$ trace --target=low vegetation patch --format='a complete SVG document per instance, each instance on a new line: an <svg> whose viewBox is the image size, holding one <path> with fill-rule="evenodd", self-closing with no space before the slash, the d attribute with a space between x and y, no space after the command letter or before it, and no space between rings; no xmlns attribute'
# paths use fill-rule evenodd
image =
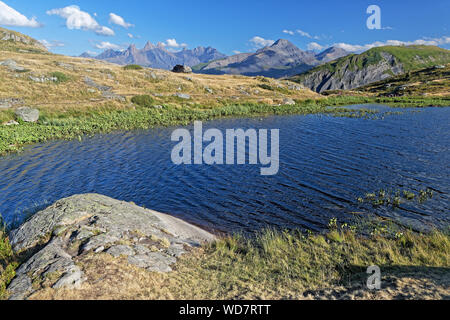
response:
<svg viewBox="0 0 450 320"><path fill-rule="evenodd" d="M7 235L5 226L3 224L0 216L0 300L7 299L7 293L6 289L8 285L15 276L15 270L18 266L17 258L14 254L12 249Z"/></svg>
<svg viewBox="0 0 450 320"><path fill-rule="evenodd" d="M283 106L254 103L245 103L211 108L210 106L196 105L190 108L181 108L177 106L169 105L162 110L147 107L151 101L149 96L137 96L133 98L138 107L130 108L104 107L100 109L85 109L81 110L73 109L63 112L41 112L41 117L38 123L25 123L15 126L8 126L0 125L0 155L19 151L25 145L55 139L81 139L85 135L91 135L97 133L105 133L117 130L147 129L158 126L187 125L196 120L203 121L226 117L247 117L272 115L315 114L326 114L334 116L357 117L366 117L374 113L368 109L352 109L341 107L349 105L375 103L386 104L398 107L449 106L450 98L399 98L351 96L334 96L322 99L309 99L301 101L293 106ZM7 121L13 119L13 112L0 113L0 119Z"/></svg>
<svg viewBox="0 0 450 320"><path fill-rule="evenodd" d="M125 70L142 70L143 68L142 66L134 64L130 64L132 65L127 65L122 68Z"/></svg>
<svg viewBox="0 0 450 320"><path fill-rule="evenodd" d="M380 266L384 277L408 274L411 277L421 277L435 272L444 279L450 265L450 238L448 233L436 231L426 235L409 232L399 233L394 237L386 233L379 233L368 236L359 234L358 230L345 225L341 225L336 222L330 224L330 232L323 234L304 233L299 231L281 231L267 230L250 237L236 235L227 237L197 250L181 258L172 273L166 274L150 273L127 264L125 259L114 259L106 254L87 256L80 262L88 279L81 289L74 291L46 289L33 296L33 299L217 299L305 299L309 294L318 290L339 287L349 288L357 284L364 285L367 279L367 267L374 265Z"/></svg>
<svg viewBox="0 0 450 320"><path fill-rule="evenodd" d="M360 197L357 199L360 204L368 203L374 206L399 207L402 203L414 201L418 201L420 204L432 198L434 194L433 190L429 189L425 189L421 190L417 193L409 190L405 190L387 191L382 189L376 192L367 193L364 197Z"/></svg>
<svg viewBox="0 0 450 320"><path fill-rule="evenodd" d="M58 72L53 72L49 75L57 79L56 83L62 83L66 82L70 80L70 77L67 75L61 72L56 71Z"/></svg>
<svg viewBox="0 0 450 320"><path fill-rule="evenodd" d="M148 108L148 107L152 107L154 103L154 99L150 96L148 95L137 95L139 96L134 96L131 100L132 103L141 107Z"/></svg>

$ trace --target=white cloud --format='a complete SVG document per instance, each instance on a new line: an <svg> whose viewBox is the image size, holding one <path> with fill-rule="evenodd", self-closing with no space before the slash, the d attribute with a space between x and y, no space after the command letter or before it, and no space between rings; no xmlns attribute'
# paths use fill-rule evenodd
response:
<svg viewBox="0 0 450 320"><path fill-rule="evenodd" d="M308 37L307 38L319 40L321 38L317 36L313 36L307 32L303 31L299 29L295 31L297 32L297 33L304 37Z"/></svg>
<svg viewBox="0 0 450 320"><path fill-rule="evenodd" d="M10 26L27 27L37 28L43 26L37 22L35 16L30 19L25 16L7 5L2 1L0 1L0 25Z"/></svg>
<svg viewBox="0 0 450 320"><path fill-rule="evenodd" d="M275 43L275 41L274 40L266 39L263 38L258 36L256 36L249 40L256 48L261 48L269 46Z"/></svg>
<svg viewBox="0 0 450 320"><path fill-rule="evenodd" d="M109 23L119 25L117 26L121 26L127 29L128 28L133 26L134 25L126 22L125 22L124 18L123 18L120 16L113 13L111 13L109 14L110 20L109 18Z"/></svg>
<svg viewBox="0 0 450 320"><path fill-rule="evenodd" d="M326 47L319 44L315 42L311 42L313 43L309 43L307 47L309 49L307 50L317 51L321 51L325 49Z"/></svg>
<svg viewBox="0 0 450 320"><path fill-rule="evenodd" d="M283 30L282 32L286 34L293 35L294 35L294 31L288 30Z"/></svg>
<svg viewBox="0 0 450 320"><path fill-rule="evenodd" d="M116 50L120 50L121 48L121 46L105 41L103 42L97 43L93 45L96 49L107 50L111 49Z"/></svg>
<svg viewBox="0 0 450 320"><path fill-rule="evenodd" d="M39 40L39 42L47 48L49 49L57 47L63 47L66 45L63 42L59 41L48 41L44 39L43 40Z"/></svg>
<svg viewBox="0 0 450 320"><path fill-rule="evenodd" d="M383 42L379 41L373 43L362 45L358 45L343 43L337 43L332 46L340 47L345 50L352 52L360 52L368 50L375 47L386 46L398 46L421 45L426 45L437 46L446 44L450 44L450 37L444 36L440 38L425 38L412 41L388 40Z"/></svg>
<svg viewBox="0 0 450 320"><path fill-rule="evenodd" d="M235 54L240 54L243 52L236 50L231 51Z"/></svg>
<svg viewBox="0 0 450 320"><path fill-rule="evenodd" d="M94 30L96 34L106 36L114 36L115 34L115 32L111 29L107 27L103 26L100 26L98 29Z"/></svg>
<svg viewBox="0 0 450 320"><path fill-rule="evenodd" d="M180 44L175 40L177 39L167 39L165 43L162 44L166 47L167 47L175 49L178 48L184 48L189 46L185 43Z"/></svg>
<svg viewBox="0 0 450 320"><path fill-rule="evenodd" d="M73 30L73 29L89 31L94 31L96 34L106 36L111 36L115 35L114 31L107 27L99 25L97 21L88 13L83 11L77 5L74 5L63 8L48 10L47 13L49 15L57 15L65 19L66 19L66 25L68 29Z"/></svg>

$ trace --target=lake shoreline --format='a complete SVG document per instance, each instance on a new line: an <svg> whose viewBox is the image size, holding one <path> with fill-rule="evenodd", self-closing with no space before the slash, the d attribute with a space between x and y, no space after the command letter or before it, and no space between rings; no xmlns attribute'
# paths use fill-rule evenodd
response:
<svg viewBox="0 0 450 320"><path fill-rule="evenodd" d="M254 299L258 297L265 299L412 299L422 298L445 299L448 295L447 283L450 264L450 234L446 231L433 231L427 235L406 231L394 237L384 234L366 236L344 224L332 223L328 232L319 234L270 230L262 231L251 238L235 235L217 238L178 219L138 207L133 204L94 194L85 194L62 199L35 216L10 234L10 238L0 235L1 257L0 299L10 298L19 299L164 299ZM367 275L366 270L371 265L380 265L383 275L382 290L369 290L366 286ZM133 220L122 215L126 212L132 212ZM149 218L153 223L140 223ZM45 268L47 264L60 267ZM126 219L118 224L116 219ZM178 259L170 258L173 253ZM8 284L10 292L5 291Z"/></svg>
<svg viewBox="0 0 450 320"><path fill-rule="evenodd" d="M62 113L44 114L37 124L21 122L17 125L8 126L0 125L0 156L20 152L24 146L57 139L70 140L77 139L82 140L84 136L100 133L108 133L120 130L129 131L139 129L148 129L156 127L165 127L177 125L187 125L195 121L205 121L223 118L261 117L273 115L298 115L319 114L354 117L365 117L371 114L370 110L356 110L345 108L347 106L362 104L382 104L398 108L421 107L446 107L450 105L450 98L437 98L411 97L389 98L350 96L340 96L321 99L300 101L295 105L269 105L247 104L218 107L210 109L182 109L170 107L156 108L135 106L131 108L85 112L75 116Z"/></svg>

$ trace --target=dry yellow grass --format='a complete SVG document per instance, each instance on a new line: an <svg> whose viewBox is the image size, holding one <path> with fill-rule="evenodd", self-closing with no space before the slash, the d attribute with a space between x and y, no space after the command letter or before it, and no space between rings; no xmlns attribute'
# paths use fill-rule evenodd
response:
<svg viewBox="0 0 450 320"><path fill-rule="evenodd" d="M210 108L231 104L250 102L257 102L273 104L280 104L287 98L302 100L320 97L309 89L297 90L289 90L289 85L296 85L290 82L258 77L233 76L227 75L222 76L191 74L176 74L169 71L152 69L132 70L125 70L121 66L91 59L78 58L45 53L35 53L13 52L0 49L0 61L11 59L15 60L19 66L25 68L27 72L12 72L5 66L0 66L0 98L18 98L23 100L25 105L35 107L43 111L60 113L70 110L81 110L96 108L123 108L129 106L129 102L108 101L104 98L99 90L92 90L84 81L86 75L100 85L113 87L112 92L128 98L142 94L154 95L155 103L188 106L202 105ZM48 76L54 72L61 72L70 77L68 81L61 83L38 83L30 80L28 76ZM181 101L173 96L177 92L191 95L192 99ZM274 90L261 89L262 84L270 85Z"/></svg>
<svg viewBox="0 0 450 320"><path fill-rule="evenodd" d="M251 240L239 237L225 238L209 246L195 250L178 261L173 272L166 274L151 273L128 264L125 257L116 259L106 254L84 256L78 262L87 279L79 290L54 290L49 287L38 291L30 298L37 300L159 300L182 299L193 300L216 299L392 299L449 299L450 271L449 235L437 232L427 235L408 233L397 239L390 239L383 236L368 238L357 236L351 232L334 230L325 236L314 235L307 238L293 234L268 231ZM366 289L367 276L366 271L369 265L379 265L382 271L382 290L374 292Z"/></svg>

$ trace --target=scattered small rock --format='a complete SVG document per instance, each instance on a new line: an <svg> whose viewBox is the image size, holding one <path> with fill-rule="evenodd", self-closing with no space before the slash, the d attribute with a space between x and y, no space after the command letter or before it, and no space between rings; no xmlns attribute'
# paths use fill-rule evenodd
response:
<svg viewBox="0 0 450 320"><path fill-rule="evenodd" d="M214 94L214 91L208 87L205 87L205 91L209 93L210 94Z"/></svg>
<svg viewBox="0 0 450 320"><path fill-rule="evenodd" d="M156 75L153 71L152 71L148 73L147 72L146 77L153 80L157 80L158 79Z"/></svg>
<svg viewBox="0 0 450 320"><path fill-rule="evenodd" d="M191 96L187 94L180 93L177 93L173 95L177 97L178 97L178 98L187 100L191 99Z"/></svg>
<svg viewBox="0 0 450 320"><path fill-rule="evenodd" d="M3 124L3 125L7 126L18 125L20 124L18 122L14 120L11 120Z"/></svg>
<svg viewBox="0 0 450 320"><path fill-rule="evenodd" d="M14 106L23 104L23 100L15 98L3 98L1 99L0 100L0 109L8 109L14 107Z"/></svg>
<svg viewBox="0 0 450 320"><path fill-rule="evenodd" d="M296 103L293 99L289 98L287 98L283 100L283 105L295 105Z"/></svg>
<svg viewBox="0 0 450 320"><path fill-rule="evenodd" d="M38 76L30 75L29 78L31 81L39 83L53 82L57 82L58 80L58 78L56 77Z"/></svg>
<svg viewBox="0 0 450 320"><path fill-rule="evenodd" d="M102 94L103 97L109 100L117 100L121 102L126 102L126 98L120 95L116 94L112 92L107 91L103 91Z"/></svg>
<svg viewBox="0 0 450 320"><path fill-rule="evenodd" d="M74 70L74 66L72 64L68 64L63 62L56 62L56 65L67 70L72 71Z"/></svg>
<svg viewBox="0 0 450 320"><path fill-rule="evenodd" d="M86 76L84 79L84 81L87 86L95 88L103 92L104 91L108 91L112 90L112 87L108 86L103 86L98 84L93 80L89 77Z"/></svg>
<svg viewBox="0 0 450 320"><path fill-rule="evenodd" d="M300 85L296 84L290 84L288 87L289 90L299 91L304 90L304 87Z"/></svg>

